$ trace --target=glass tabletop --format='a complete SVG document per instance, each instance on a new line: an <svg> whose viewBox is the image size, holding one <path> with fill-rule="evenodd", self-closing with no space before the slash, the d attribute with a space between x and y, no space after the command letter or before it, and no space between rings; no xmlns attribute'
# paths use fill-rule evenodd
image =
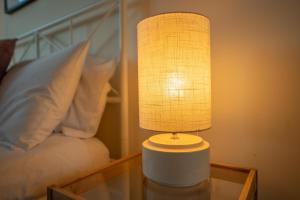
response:
<svg viewBox="0 0 300 200"><path fill-rule="evenodd" d="M249 174L244 170L240 170L215 164L211 164L211 175L210 179L192 187L172 187L161 185L150 180L143 176L142 167L141 154L132 157L126 160L113 164L108 167L103 169L96 173L74 182L64 187L63 189L88 200L137 200L191 200L198 199L209 200L228 200L239 199L241 192Z"/></svg>

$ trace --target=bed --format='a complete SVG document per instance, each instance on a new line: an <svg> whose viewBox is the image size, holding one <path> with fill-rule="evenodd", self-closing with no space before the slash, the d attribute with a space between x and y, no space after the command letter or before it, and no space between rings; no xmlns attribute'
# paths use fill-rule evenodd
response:
<svg viewBox="0 0 300 200"><path fill-rule="evenodd" d="M99 128L100 133L93 137L87 138L81 138L69 136L58 133L53 133L43 142L29 150L17 149L11 149L0 143L0 200L19 199L37 199L45 196L47 186L54 185L63 185L94 172L106 165L110 162L110 157L117 158L128 153L128 97L127 92L128 88L127 83L126 45L124 32L126 24L125 13L126 8L125 1L107 1L105 2L97 2L61 18L19 36L20 48L16 50L18 56L14 56L14 64L29 58L39 59L44 56L41 47L47 43L51 50L60 50L63 45L59 44L57 40L52 42L51 37L56 33L61 34L62 31L70 31L68 41L62 43L71 45L75 43L74 39L75 35L76 23L81 24L87 20L76 20L76 18L86 14L90 15L92 11L98 12L104 5L108 5L109 9L99 16L104 19L119 9L119 40L117 43L117 48L120 52L117 54L120 70L117 70L119 74L115 75L117 81L113 80L112 87L112 91L107 98L108 105L104 114L109 116L102 119ZM86 39L91 39L102 24L96 23L96 28L86 35ZM111 131L106 126L107 122L112 119L120 124L116 126L116 124L108 125L115 130ZM108 112L110 109L116 112L113 114ZM121 131L117 136L113 131ZM66 29L62 24L65 24L69 22ZM94 21L96 16L91 16ZM118 152L115 152L116 145ZM121 116L115 116L116 113Z"/></svg>
<svg viewBox="0 0 300 200"><path fill-rule="evenodd" d="M12 151L0 146L0 172L1 176L0 183L0 199L33 199L44 195L46 191L46 187L53 184L60 185L65 184L87 175L108 164L109 162L109 152L106 146L97 138L81 139L72 137L64 136L60 134L52 134L46 141L29 151L16 150Z"/></svg>

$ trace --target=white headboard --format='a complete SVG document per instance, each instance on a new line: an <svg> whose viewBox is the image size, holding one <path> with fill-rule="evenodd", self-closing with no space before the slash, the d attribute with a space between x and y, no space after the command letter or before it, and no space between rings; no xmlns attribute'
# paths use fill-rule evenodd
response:
<svg viewBox="0 0 300 200"><path fill-rule="evenodd" d="M113 120L117 117L109 114L112 121L104 118L101 123L99 137L108 147L111 153L111 157L120 157L128 154L129 149L128 140L128 77L127 54L127 4L126 0L107 0L94 3L86 7L71 13L53 21L18 36L17 50L13 59L13 63L16 63L25 59L27 59L29 53L31 53L31 57L38 58L54 51L59 50L73 44L78 41L78 35L75 34L75 29L81 25L92 20L96 22L85 35L86 38L79 38L79 40L91 39L97 36L96 33L101 31L102 26L109 17L116 14L118 22L117 52L116 56L119 62L119 66L114 79L115 84L112 84L115 88L108 98L108 107L112 107L110 109L115 111L119 120ZM53 36L64 32L64 40L59 40ZM113 131L108 128L102 128L102 126L107 124L110 123L110 127L115 127ZM47 51L42 51L42 46L45 46L46 43L49 47ZM115 121L119 121L118 128L116 126ZM120 133L115 133L116 129ZM97 15L91 13L98 13Z"/></svg>

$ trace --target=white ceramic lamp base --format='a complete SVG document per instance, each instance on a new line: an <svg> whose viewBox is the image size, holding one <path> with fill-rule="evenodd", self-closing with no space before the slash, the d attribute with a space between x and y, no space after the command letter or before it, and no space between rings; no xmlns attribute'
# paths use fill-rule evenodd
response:
<svg viewBox="0 0 300 200"><path fill-rule="evenodd" d="M188 134L178 134L176 139L172 138L172 134L160 134L151 137L147 140L143 142L143 148L142 152L143 162L143 172L146 177L158 183L166 185L178 187L191 186L209 178L210 173L209 158L209 143L205 141L200 137Z"/></svg>

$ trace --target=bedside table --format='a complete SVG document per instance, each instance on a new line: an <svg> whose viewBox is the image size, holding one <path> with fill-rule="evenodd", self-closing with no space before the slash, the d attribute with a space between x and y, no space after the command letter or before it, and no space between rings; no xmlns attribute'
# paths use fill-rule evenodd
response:
<svg viewBox="0 0 300 200"><path fill-rule="evenodd" d="M196 199L211 200L244 200L257 199L257 171L254 169L250 169L218 164L211 164L211 175L210 179L192 187L187 187L179 188L160 185L149 180L143 176L141 162L141 153L132 155L117 161L112 162L111 164L95 173L71 183L62 187L49 187L47 197L48 200L64 200L81 199L92 200L96 199L107 200L147 200L184 200L188 199L192 200Z"/></svg>

